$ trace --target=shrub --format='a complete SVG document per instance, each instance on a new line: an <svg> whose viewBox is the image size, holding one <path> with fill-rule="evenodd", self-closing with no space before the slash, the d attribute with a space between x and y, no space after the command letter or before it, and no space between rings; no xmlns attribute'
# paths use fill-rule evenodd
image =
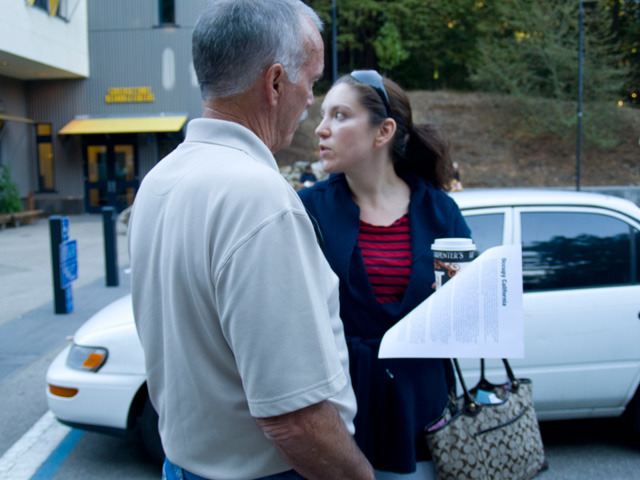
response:
<svg viewBox="0 0 640 480"><path fill-rule="evenodd" d="M22 202L19 193L17 186L11 177L10 167L4 165L0 165L0 214L18 212L23 210Z"/></svg>

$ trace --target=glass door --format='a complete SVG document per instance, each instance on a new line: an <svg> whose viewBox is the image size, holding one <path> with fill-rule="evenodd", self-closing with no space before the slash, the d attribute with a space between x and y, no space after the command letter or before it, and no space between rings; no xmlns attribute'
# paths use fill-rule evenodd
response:
<svg viewBox="0 0 640 480"><path fill-rule="evenodd" d="M86 192L87 212L94 213L99 213L102 207L109 205L107 199L107 184L108 180L107 165L107 145L89 145L86 147L87 159L87 177L85 191Z"/></svg>
<svg viewBox="0 0 640 480"><path fill-rule="evenodd" d="M128 142L105 142L101 144L93 143L85 145L86 158L85 205L86 211L90 213L100 213L103 206L113 206L118 213L132 204L138 186L137 175L136 152L135 145Z"/></svg>
<svg viewBox="0 0 640 480"><path fill-rule="evenodd" d="M134 146L129 144L118 144L113 145L114 157L114 183L113 187L115 198L112 198L115 202L114 206L120 211L129 206L132 205L137 188L135 162L135 153Z"/></svg>

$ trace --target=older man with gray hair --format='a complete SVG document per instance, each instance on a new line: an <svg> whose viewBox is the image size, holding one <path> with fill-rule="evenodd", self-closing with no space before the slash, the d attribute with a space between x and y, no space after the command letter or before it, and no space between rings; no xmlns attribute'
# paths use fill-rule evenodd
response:
<svg viewBox="0 0 640 480"><path fill-rule="evenodd" d="M193 59L203 98L203 117L189 122L185 141L146 175L136 197L129 226L133 305L137 328L144 350L150 398L159 415L159 430L166 456L162 478L229 480L269 479L373 479L373 470L352 439L356 405L348 371L348 358L338 307L338 282L319 248L311 222L296 193L279 174L273 153L289 145L303 112L313 103L312 87L323 73L322 25L314 11L299 0L211 0L202 13L193 32Z"/></svg>

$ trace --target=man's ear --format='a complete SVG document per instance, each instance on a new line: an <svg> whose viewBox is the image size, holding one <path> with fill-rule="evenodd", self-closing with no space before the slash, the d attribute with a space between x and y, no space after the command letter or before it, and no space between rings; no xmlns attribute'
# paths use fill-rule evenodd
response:
<svg viewBox="0 0 640 480"><path fill-rule="evenodd" d="M390 118L386 118L378 128L375 138L375 142L376 146L382 146L387 144L392 141L397 129L397 125L394 119Z"/></svg>
<svg viewBox="0 0 640 480"><path fill-rule="evenodd" d="M275 106L283 95L284 83L286 79L286 74L281 64L277 63L272 65L265 71L264 80L264 85L270 105Z"/></svg>

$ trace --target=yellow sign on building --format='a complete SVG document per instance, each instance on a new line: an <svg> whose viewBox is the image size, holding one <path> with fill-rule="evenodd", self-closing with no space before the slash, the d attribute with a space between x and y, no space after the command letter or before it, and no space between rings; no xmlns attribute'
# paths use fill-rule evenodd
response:
<svg viewBox="0 0 640 480"><path fill-rule="evenodd" d="M105 100L106 103L136 103L155 102L155 96L151 91L151 87L126 87L122 88L109 88Z"/></svg>

